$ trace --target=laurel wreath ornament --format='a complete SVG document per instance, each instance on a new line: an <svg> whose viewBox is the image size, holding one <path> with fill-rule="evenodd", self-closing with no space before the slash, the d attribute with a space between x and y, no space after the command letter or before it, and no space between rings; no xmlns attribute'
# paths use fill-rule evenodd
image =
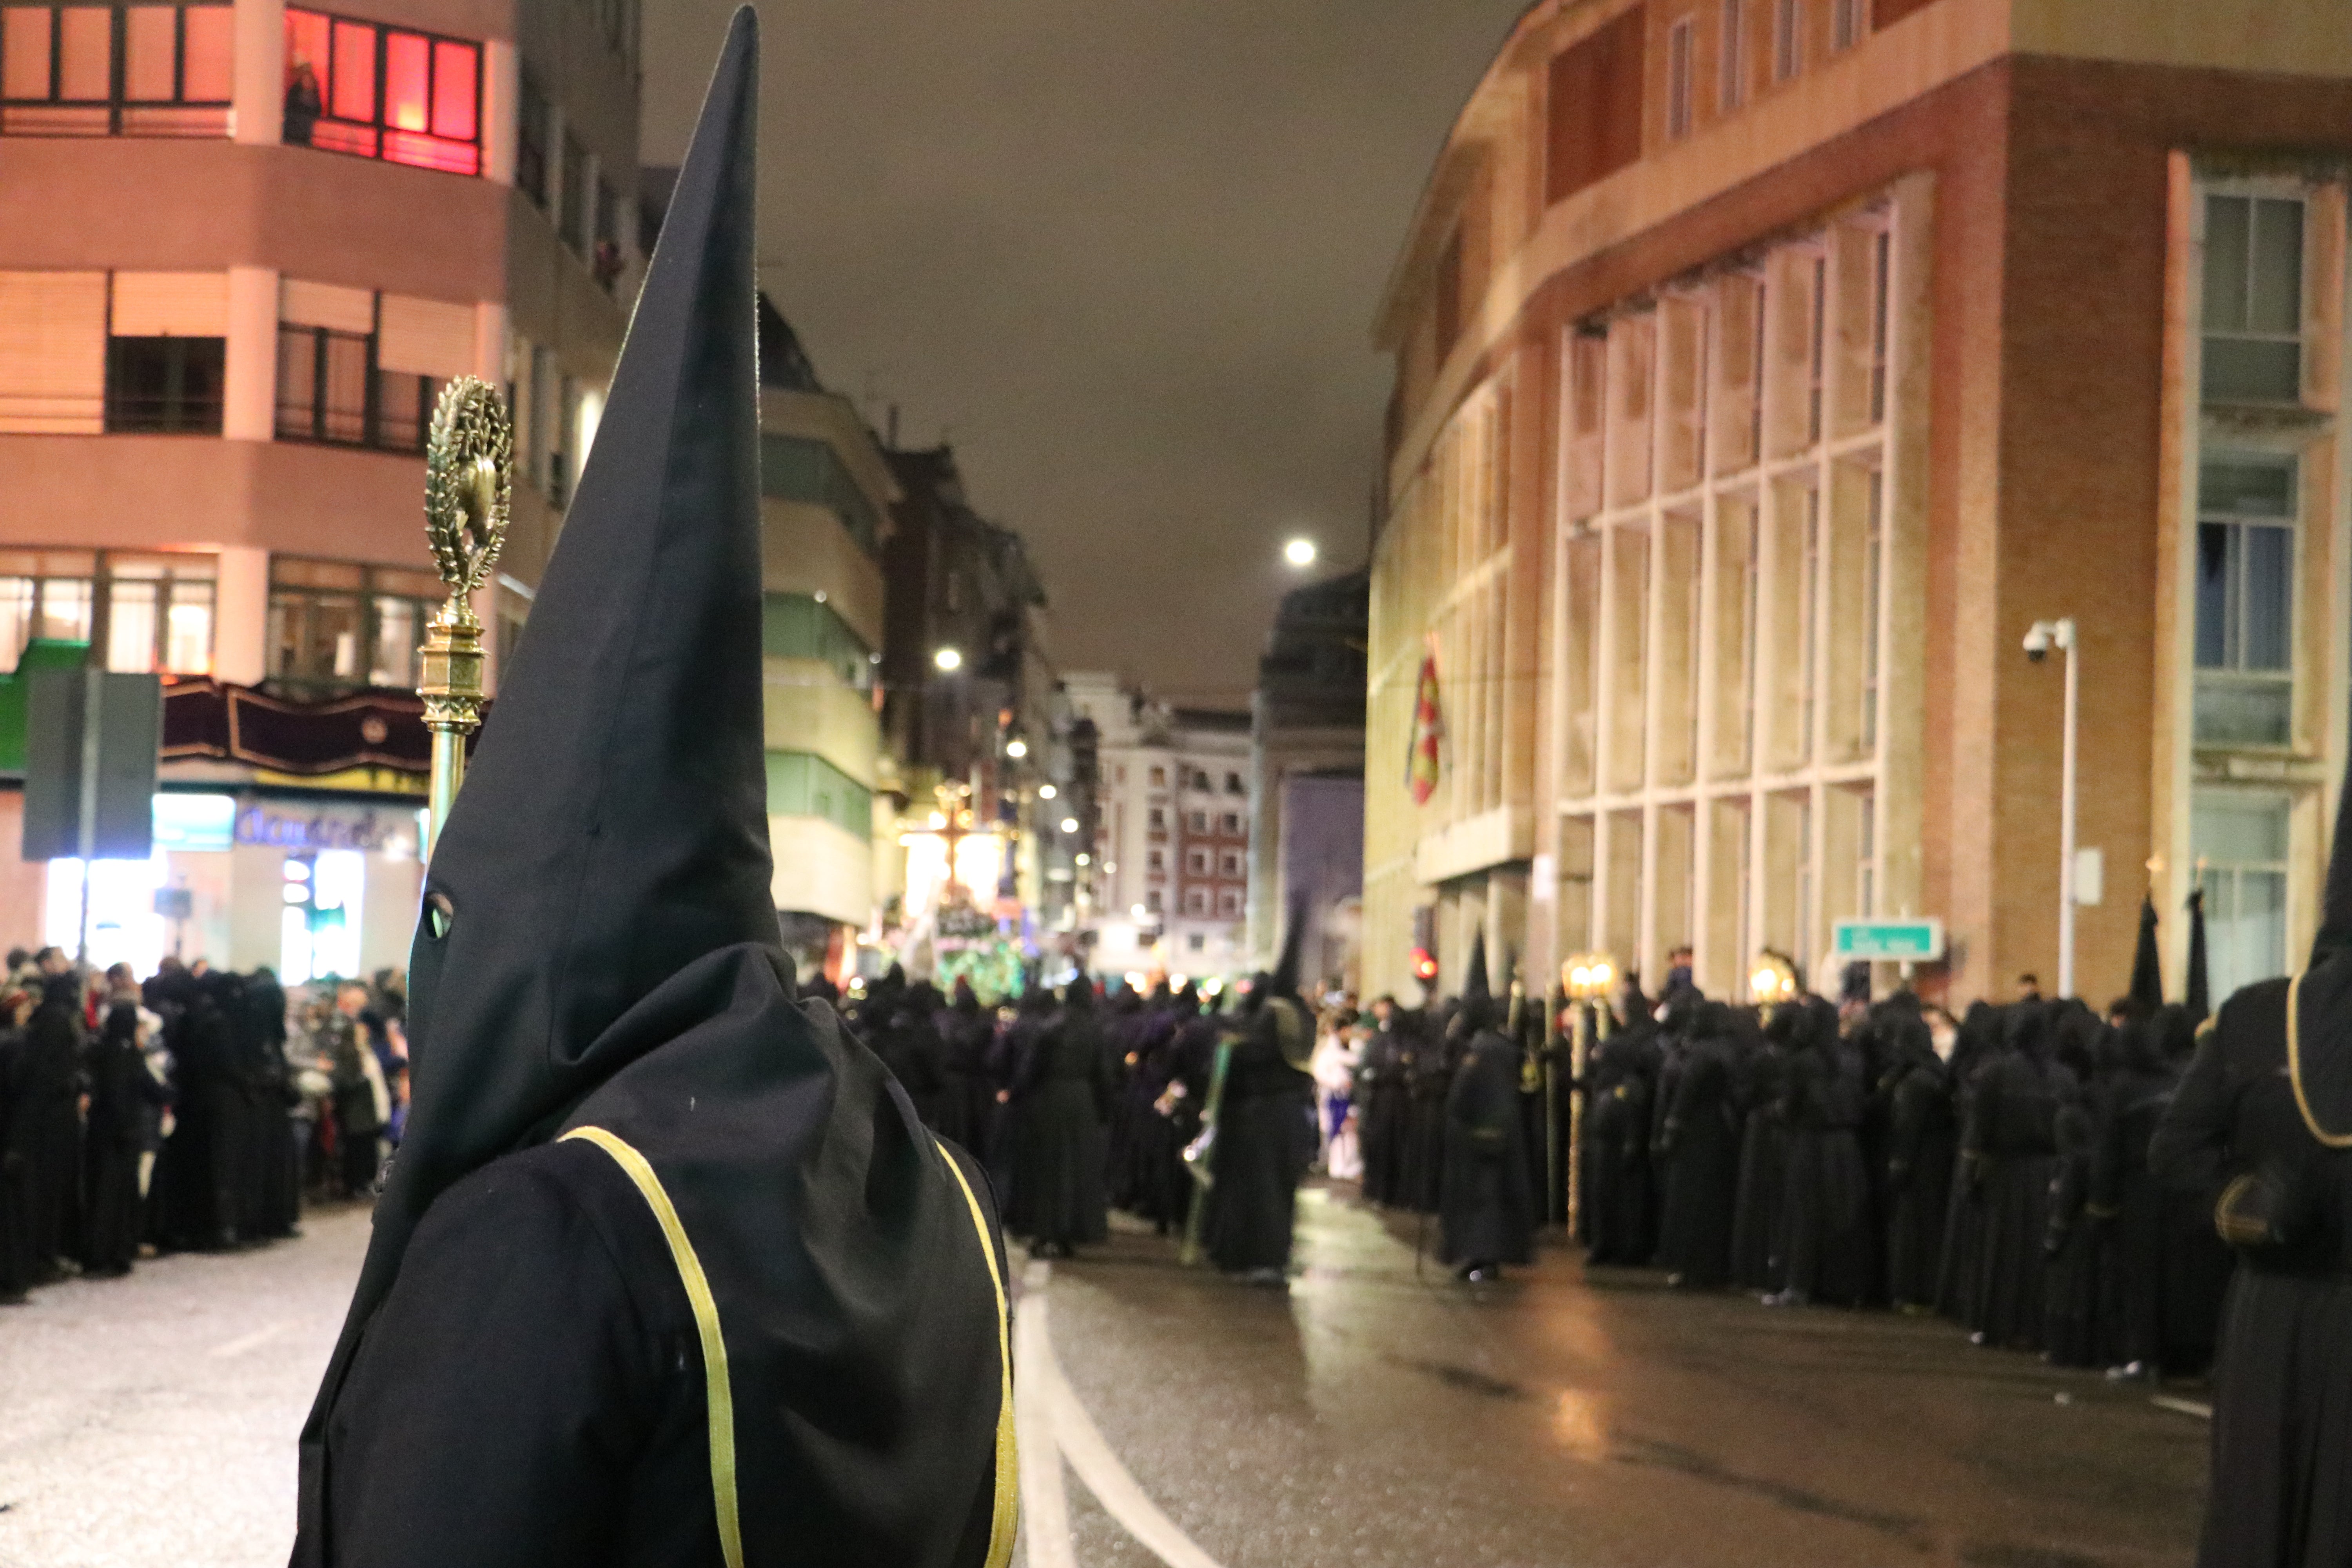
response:
<svg viewBox="0 0 2352 1568"><path fill-rule="evenodd" d="M510 513L512 426L500 395L486 381L469 375L456 378L444 389L437 402L426 450L426 533L439 573L463 618L470 619L469 595L486 582L500 553Z"/></svg>

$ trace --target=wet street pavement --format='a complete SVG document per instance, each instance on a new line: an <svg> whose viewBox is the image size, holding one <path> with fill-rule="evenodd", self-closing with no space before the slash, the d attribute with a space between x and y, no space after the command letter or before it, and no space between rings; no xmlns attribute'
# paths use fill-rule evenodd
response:
<svg viewBox="0 0 2352 1568"><path fill-rule="evenodd" d="M1286 1296L1177 1268L1170 1243L1124 1230L1078 1261L1027 1266L1021 1331L1027 1568L1664 1568L1952 1564L1980 1568L2120 1568L2188 1563L2201 1501L2205 1424L2089 1375L2052 1372L2030 1358L1973 1349L1948 1324L1875 1314L1766 1310L1748 1299L1669 1293L1649 1274L1609 1271L1586 1281L1560 1251L1499 1287L1469 1289L1413 1261L1413 1228L1317 1190L1303 1199L1299 1276ZM0 1315L0 1568L97 1568L168 1563L196 1568L278 1568L291 1541L294 1441L366 1240L365 1215L350 1210L310 1215L303 1239L255 1252L144 1264L130 1280L58 1286Z"/></svg>
<svg viewBox="0 0 2352 1568"><path fill-rule="evenodd" d="M2117 1568L2189 1563L2204 1489L2205 1422L2151 1404L2147 1391L1970 1345L1949 1324L1879 1313L1767 1310L1749 1298L1673 1293L1650 1273L1601 1270L1589 1281L1560 1250L1496 1288L1463 1288L1433 1265L1415 1271L1411 1223L1379 1218L1347 1200L1311 1191L1303 1201L1298 1278L1286 1298L1176 1268L1167 1244L1128 1233L1077 1263L1055 1263L1045 1286L1055 1359L1083 1409L1136 1484L1202 1554L1222 1567L1442 1564L1579 1568L1957 1564L1978 1568ZM1068 1488L1072 1560L1087 1568L1139 1568L1154 1562L1073 1478ZM1050 1542L1031 1542L1031 1568L1056 1568ZM1045 1445L1030 1436L1024 1458L1035 1465Z"/></svg>

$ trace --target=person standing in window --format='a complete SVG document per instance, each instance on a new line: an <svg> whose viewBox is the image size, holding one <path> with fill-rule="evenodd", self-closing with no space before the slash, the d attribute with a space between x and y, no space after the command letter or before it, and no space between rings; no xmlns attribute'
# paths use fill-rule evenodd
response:
<svg viewBox="0 0 2352 1568"><path fill-rule="evenodd" d="M317 74L306 56L295 55L285 96L282 136L286 145L310 145L314 126L323 111L323 100Z"/></svg>

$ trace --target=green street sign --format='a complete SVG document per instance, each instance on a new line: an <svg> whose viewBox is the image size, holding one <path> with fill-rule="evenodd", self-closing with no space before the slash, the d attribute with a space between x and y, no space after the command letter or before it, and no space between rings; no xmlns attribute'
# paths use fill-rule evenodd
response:
<svg viewBox="0 0 2352 1568"><path fill-rule="evenodd" d="M1925 963L1941 960L1946 951L1941 920L1928 918L1892 920L1850 920L1834 922L1832 952L1841 960Z"/></svg>

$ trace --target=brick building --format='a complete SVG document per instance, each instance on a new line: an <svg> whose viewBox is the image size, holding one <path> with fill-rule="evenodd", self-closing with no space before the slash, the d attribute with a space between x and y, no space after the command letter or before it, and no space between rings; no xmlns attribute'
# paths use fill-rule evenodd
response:
<svg viewBox="0 0 2352 1568"><path fill-rule="evenodd" d="M1388 515L1373 557L1365 903L1366 989L1402 988L1416 911L1433 906L1441 956L1457 964L1477 926L1541 984L1566 953L1600 948L1650 973L1687 941L1707 990L1737 995L1757 949L1785 949L1821 979L1832 922L1854 914L1941 916L1952 956L1922 982L1962 1001L2057 968L2063 660L2029 661L2020 644L2036 621L2074 618L2084 684L2080 844L2104 870L2101 901L2077 910L2077 989L2099 1001L2125 985L2142 889L2168 914L2201 879L2214 917L2216 990L2285 969L2310 938L2347 725L2346 174L2352 159L2352 36L2335 0L1543 0L1526 13L1449 134L1396 265L1376 331L1398 365L1388 430ZM1405 787L1418 671L1434 649L1445 722L1441 780L1423 805ZM2167 969L2179 989L2184 922L2167 918Z"/></svg>

